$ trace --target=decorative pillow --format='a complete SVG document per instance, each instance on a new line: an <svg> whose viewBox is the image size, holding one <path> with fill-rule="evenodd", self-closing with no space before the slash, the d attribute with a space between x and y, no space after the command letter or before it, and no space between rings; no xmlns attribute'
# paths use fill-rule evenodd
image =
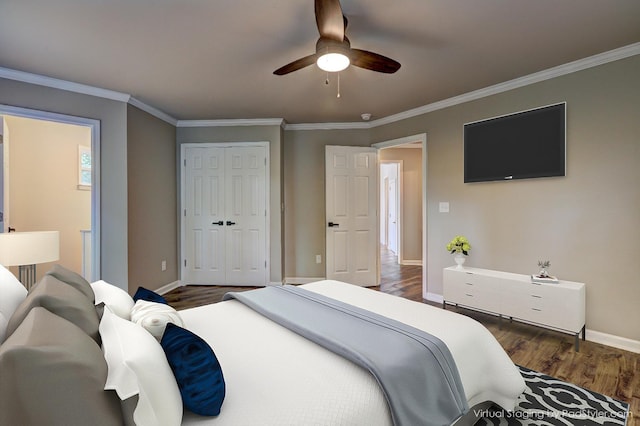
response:
<svg viewBox="0 0 640 426"><path fill-rule="evenodd" d="M23 302L27 295L27 290L13 274L7 269L4 266L0 265L0 344L5 340L7 324L9 320L19 305Z"/></svg>
<svg viewBox="0 0 640 426"><path fill-rule="evenodd" d="M222 370L215 354L211 348L203 339L191 332L172 323L168 323L161 341L161 345L165 352L167 359L176 379L185 407L197 414L205 416L218 416L225 397L225 383Z"/></svg>
<svg viewBox="0 0 640 426"><path fill-rule="evenodd" d="M47 274L53 276L59 280L68 284L80 291L93 303L95 303L95 295L88 281L87 281L80 275L60 265L56 264Z"/></svg>
<svg viewBox="0 0 640 426"><path fill-rule="evenodd" d="M90 284L91 287L95 295L95 304L97 305L102 302L111 309L111 311L120 317L129 320L130 318L130 312L134 305L133 298L125 291L117 287L102 280L100 280Z"/></svg>
<svg viewBox="0 0 640 426"><path fill-rule="evenodd" d="M173 323L183 327L183 322L177 311L169 305L140 299L135 304L130 313L130 320L146 329L159 341L163 334L167 323Z"/></svg>
<svg viewBox="0 0 640 426"><path fill-rule="evenodd" d="M106 308L100 323L100 330L104 355L109 369L104 390L115 390L122 402L138 394L138 402L133 415L133 421L137 426L180 425L183 412L183 406L178 387L161 346L147 331L135 324L119 317ZM125 423L131 424L131 419L125 419Z"/></svg>
<svg viewBox="0 0 640 426"><path fill-rule="evenodd" d="M28 314L20 326L0 347L0 369L2 376L0 383L0 425L123 425L123 416L117 395L113 392L103 390L107 372L107 366L99 346L79 328L68 321L40 307L35 307Z"/></svg>
<svg viewBox="0 0 640 426"><path fill-rule="evenodd" d="M133 297L133 300L137 302L139 300L144 300L159 303L168 304L165 298L158 294L152 291L142 287L139 287Z"/></svg>
<svg viewBox="0 0 640 426"><path fill-rule="evenodd" d="M45 275L36 286L31 289L26 298L16 310L9 321L6 332L8 336L15 331L33 307L42 307L55 314L73 323L94 339L96 342L100 343L100 338L98 330L99 320L95 305L75 288L57 279L51 275Z"/></svg>

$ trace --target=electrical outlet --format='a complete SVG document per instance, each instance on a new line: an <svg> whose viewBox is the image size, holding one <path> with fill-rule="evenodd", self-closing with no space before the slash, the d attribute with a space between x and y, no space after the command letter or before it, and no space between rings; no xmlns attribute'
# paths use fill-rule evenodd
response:
<svg viewBox="0 0 640 426"><path fill-rule="evenodd" d="M162 271L166 271L167 267L166 262L166 260L162 260L161 265L161 269Z"/></svg>
<svg viewBox="0 0 640 426"><path fill-rule="evenodd" d="M320 254L317 254L316 257L316 263L318 264L322 263L322 258Z"/></svg>

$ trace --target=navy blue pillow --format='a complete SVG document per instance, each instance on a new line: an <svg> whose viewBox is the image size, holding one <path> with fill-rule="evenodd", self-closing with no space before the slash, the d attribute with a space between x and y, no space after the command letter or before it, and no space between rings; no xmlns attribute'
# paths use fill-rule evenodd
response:
<svg viewBox="0 0 640 426"><path fill-rule="evenodd" d="M134 301L142 300L159 303L168 304L165 298L158 294L152 291L142 287L139 287L133 297Z"/></svg>
<svg viewBox="0 0 640 426"><path fill-rule="evenodd" d="M212 349L203 339L191 332L172 323L168 323L164 332L161 343L170 366L173 372L180 391L184 406L188 409L197 414L205 416L215 416L219 415L226 391L222 369Z"/></svg>

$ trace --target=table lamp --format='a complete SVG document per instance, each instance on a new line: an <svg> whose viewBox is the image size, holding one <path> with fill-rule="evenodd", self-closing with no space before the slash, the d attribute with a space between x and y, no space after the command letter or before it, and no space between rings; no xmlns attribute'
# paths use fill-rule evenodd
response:
<svg viewBox="0 0 640 426"><path fill-rule="evenodd" d="M36 280L36 264L55 261L59 259L59 231L39 231L35 232L20 232L0 233L0 264L4 266L19 266L19 274L18 278L23 285L29 290Z"/></svg>

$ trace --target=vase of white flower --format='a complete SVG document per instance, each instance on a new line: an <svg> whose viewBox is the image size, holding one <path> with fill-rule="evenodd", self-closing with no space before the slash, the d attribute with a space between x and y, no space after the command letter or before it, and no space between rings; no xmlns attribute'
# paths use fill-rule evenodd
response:
<svg viewBox="0 0 640 426"><path fill-rule="evenodd" d="M471 246L469 242L466 237L462 236L457 236L449 242L446 246L447 251L454 255L454 259L457 265L457 269L462 269L462 265L465 263L466 257L469 253Z"/></svg>

